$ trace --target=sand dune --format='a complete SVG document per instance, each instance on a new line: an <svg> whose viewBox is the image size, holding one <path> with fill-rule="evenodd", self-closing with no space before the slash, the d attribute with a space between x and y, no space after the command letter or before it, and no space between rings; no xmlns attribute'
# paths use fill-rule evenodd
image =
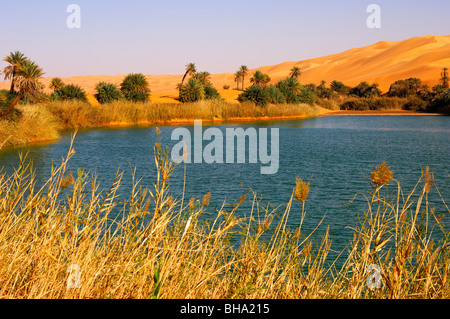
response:
<svg viewBox="0 0 450 319"><path fill-rule="evenodd" d="M436 84L440 76L441 68L445 66L450 67L450 35L444 36L438 35L434 36L428 35L421 37L416 37L401 41L381 41L369 46L351 49L341 53L300 61L291 61L271 66L263 66L258 69L270 75L273 83L287 76L293 66L299 66L302 70L300 81L305 84L310 83L319 84L321 80L325 80L328 84L333 80L339 80L352 87L361 81L378 82L382 91L387 91L390 84L397 80L412 77L420 77L425 84L432 86ZM181 81L182 74L178 75L148 75L154 101L163 102L173 101L176 91L176 84ZM95 85L100 81L104 81L119 84L125 74L111 76L107 75L62 77L64 82L77 84L84 88L87 93L94 93ZM222 89L223 85L230 85L230 90L220 90L227 100L234 101L238 92L231 89L236 87L233 74L235 70L231 73L213 74L211 78L214 85L217 89ZM0 85L0 89L9 88L9 82L2 81ZM44 78L43 83L47 86L52 78ZM247 76L245 86L250 85L250 76ZM251 69L248 74L252 73L257 69Z"/></svg>

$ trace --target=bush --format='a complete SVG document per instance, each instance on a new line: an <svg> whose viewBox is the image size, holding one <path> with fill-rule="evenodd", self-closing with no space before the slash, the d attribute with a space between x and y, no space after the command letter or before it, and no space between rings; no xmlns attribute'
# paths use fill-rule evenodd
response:
<svg viewBox="0 0 450 319"><path fill-rule="evenodd" d="M231 87L228 85L223 85L223 89L226 90L227 90Z"/></svg>
<svg viewBox="0 0 450 319"><path fill-rule="evenodd" d="M101 82L97 84L96 88L95 88L97 92L95 95L95 97L99 103L103 104L106 103L110 103L121 99L125 97L124 96L123 94L116 85L109 83Z"/></svg>
<svg viewBox="0 0 450 319"><path fill-rule="evenodd" d="M258 106L265 107L269 104L269 95L268 91L259 85L255 84L246 89L245 91L238 96L238 101L242 103L243 102L251 102Z"/></svg>
<svg viewBox="0 0 450 319"><path fill-rule="evenodd" d="M450 89L448 89L433 99L428 109L428 111L441 113L450 114Z"/></svg>
<svg viewBox="0 0 450 319"><path fill-rule="evenodd" d="M410 95L413 95L418 91L422 84L420 79L416 78L410 78L403 80L399 80L390 85L389 91L388 91L387 95L391 97L406 97Z"/></svg>
<svg viewBox="0 0 450 319"><path fill-rule="evenodd" d="M379 96L381 95L381 92L378 88L378 83L369 84L368 82L363 81L355 87L350 89L348 94L357 97L367 98Z"/></svg>
<svg viewBox="0 0 450 319"><path fill-rule="evenodd" d="M339 101L340 100L334 99L319 99L317 102L317 104L324 108L331 110L340 110Z"/></svg>
<svg viewBox="0 0 450 319"><path fill-rule="evenodd" d="M79 100L85 102L87 102L86 94L85 92L80 86L76 85L70 84L56 90L51 94L51 99L54 100Z"/></svg>
<svg viewBox="0 0 450 319"><path fill-rule="evenodd" d="M369 110L399 110L403 109L405 104L407 101L406 99L398 98L380 97L382 98L366 98L348 97L340 106L340 110L356 110L360 111Z"/></svg>
<svg viewBox="0 0 450 319"><path fill-rule="evenodd" d="M209 85L205 86L204 87L204 99L208 100L211 99L219 99L221 98L219 93L213 86Z"/></svg>
<svg viewBox="0 0 450 319"><path fill-rule="evenodd" d="M366 110L370 110L370 107L366 99L359 98L355 97L351 97L347 99L340 105L340 110L356 110L361 111Z"/></svg>
<svg viewBox="0 0 450 319"><path fill-rule="evenodd" d="M137 102L148 102L150 99L150 91L149 84L146 78L143 74L140 73L136 74L130 74L125 77L121 84L121 91L126 99L130 101Z"/></svg>
<svg viewBox="0 0 450 319"><path fill-rule="evenodd" d="M409 96L406 103L405 102L404 108L405 110L416 111L426 111L427 109L428 103L422 99L417 96Z"/></svg>

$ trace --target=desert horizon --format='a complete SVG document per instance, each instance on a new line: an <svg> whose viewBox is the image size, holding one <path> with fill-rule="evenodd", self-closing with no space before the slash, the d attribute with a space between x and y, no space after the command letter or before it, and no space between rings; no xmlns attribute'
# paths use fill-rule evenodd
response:
<svg viewBox="0 0 450 319"><path fill-rule="evenodd" d="M352 48L342 52L300 61L288 61L278 64L249 69L250 75L259 70L270 75L273 84L286 77L292 67L297 66L301 68L302 73L299 81L304 84L309 83L319 84L323 80L329 83L334 80L340 81L347 85L352 86L356 85L362 81L376 82L383 93L388 92L390 84L398 80L414 77L420 78L423 84L432 86L438 83L441 69L450 65L450 35L428 35L414 37L399 41L380 41L368 46ZM155 74L144 74L149 82L153 97L159 102L172 102L177 93L176 87L184 73L184 65L180 65L180 74L175 75ZM79 85L89 94L94 94L96 84L101 81L109 82L118 85L127 74L119 74L115 75L91 75L60 77L65 83ZM222 90L224 85L229 85L231 89L235 87L234 72L211 74L211 82L220 92L227 101L235 101L239 93L232 90ZM42 82L45 86L44 92L52 93L48 86L52 78L43 76ZM0 81L0 89L8 89L11 81ZM250 76L245 79L245 87L250 85Z"/></svg>

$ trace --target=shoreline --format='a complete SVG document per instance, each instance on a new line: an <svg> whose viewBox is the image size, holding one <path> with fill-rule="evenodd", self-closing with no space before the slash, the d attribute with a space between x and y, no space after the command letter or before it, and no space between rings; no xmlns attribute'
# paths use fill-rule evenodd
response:
<svg viewBox="0 0 450 319"><path fill-rule="evenodd" d="M436 113L429 113L413 111L403 110L393 110L389 111L381 110L367 110L363 111L345 110L339 110L335 111L329 110L328 112L324 112L317 117L332 116L446 116L446 114Z"/></svg>

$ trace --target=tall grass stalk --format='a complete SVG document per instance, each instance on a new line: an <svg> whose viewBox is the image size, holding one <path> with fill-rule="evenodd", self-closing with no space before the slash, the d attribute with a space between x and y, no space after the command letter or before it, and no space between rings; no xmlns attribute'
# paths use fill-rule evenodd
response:
<svg viewBox="0 0 450 319"><path fill-rule="evenodd" d="M284 209L266 210L256 194L251 198L242 197L235 206L223 205L216 213L208 212L209 197L188 202L170 195L170 179L175 168L168 155L168 149L157 143L154 154L157 171L156 181L151 188L144 188L134 176L131 192L125 201L118 198L122 174L118 171L110 190L100 191L97 179L80 170L66 183L68 162L75 152L72 146L60 165L52 168L51 175L44 185L38 189L32 165L24 157L12 175L0 174L0 298L448 298L450 294L448 275L448 235L427 199L431 178L425 186L422 178L410 193L404 194L398 182L394 196L390 197L382 185L374 186L371 196L367 196L367 209L359 226L354 229L354 238L340 255L345 259L340 268L330 257L332 242L328 229L318 238L317 232L305 233L301 225L293 230L288 225L288 218L294 208L295 188ZM370 289L367 285L369 264L376 264L381 268L382 286L378 289ZM242 214L239 207L247 199L253 206L247 214ZM434 239L434 231L441 232L440 241ZM302 224L306 213L302 204Z"/></svg>

